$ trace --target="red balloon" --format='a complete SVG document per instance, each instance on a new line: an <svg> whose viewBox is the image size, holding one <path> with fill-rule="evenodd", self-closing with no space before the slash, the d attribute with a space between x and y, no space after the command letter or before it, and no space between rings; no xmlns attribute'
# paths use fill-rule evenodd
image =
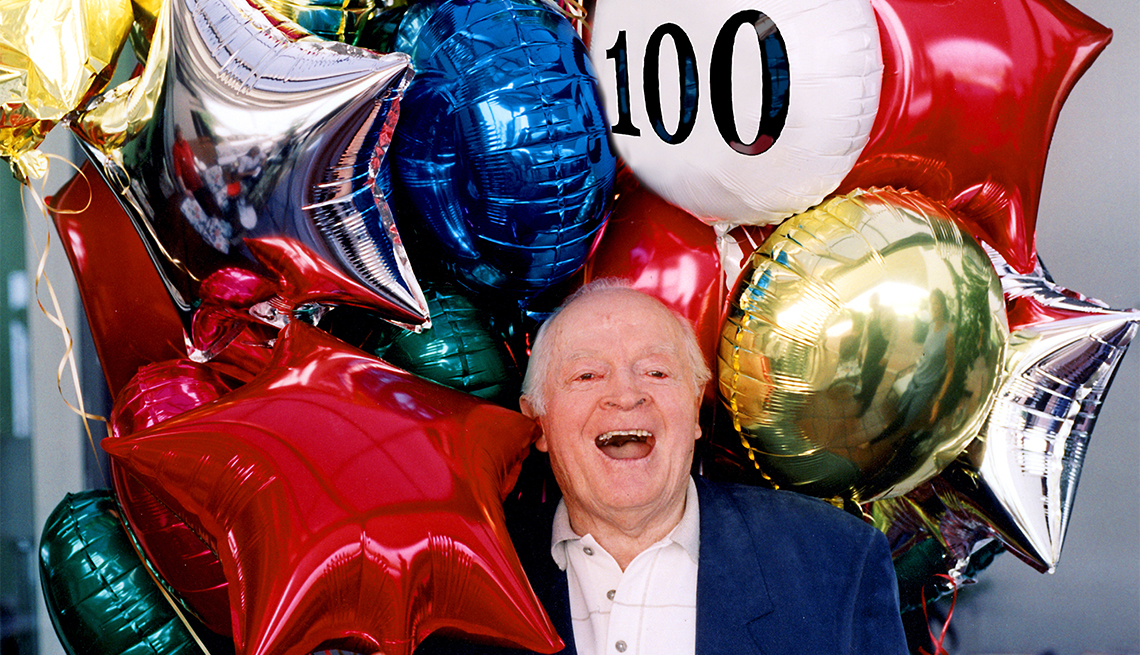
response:
<svg viewBox="0 0 1140 655"><path fill-rule="evenodd" d="M247 335L246 340L237 340L243 331L283 324L291 320L291 314L305 306L342 304L376 308L378 295L329 263L308 246L295 239L277 236L250 238L243 240L257 265L267 272L263 275L236 266L217 269L202 281L197 291L199 303L192 320L191 341L204 359L212 359L231 346L242 352L231 356L248 368L264 365L268 352L256 352L257 335ZM401 318L388 318L395 323ZM267 340L274 338L271 331Z"/></svg>
<svg viewBox="0 0 1140 655"><path fill-rule="evenodd" d="M191 332L194 346L203 359L212 359L231 346L246 329L258 322L249 310L253 305L271 300L275 294L274 284L267 278L239 267L226 267L212 273L200 284L199 291L201 302L193 316ZM263 367L269 357L267 348L264 353L254 354L242 352L241 363L256 366L259 362Z"/></svg>
<svg viewBox="0 0 1140 655"><path fill-rule="evenodd" d="M224 379L222 375L208 365L184 359L156 363L143 366L117 396L109 420L112 436L121 437L137 432L177 416L223 396L237 385Z"/></svg>
<svg viewBox="0 0 1140 655"><path fill-rule="evenodd" d="M1072 87L1112 37L1110 31L1061 0L962 0L950 3L921 0L871 0L879 20L885 70L880 104L868 145L836 193L843 194L858 188L889 186L912 189L947 205L962 218L963 226L978 239L997 249L1020 273L1032 271L1036 258L1034 230L1047 152L1059 112Z"/></svg>
<svg viewBox="0 0 1140 655"><path fill-rule="evenodd" d="M180 601L212 631L225 635L232 634L227 585L217 554L203 542L181 518L173 513L136 479L116 463L112 471L116 493L125 515L136 534L147 535L140 543L147 561L164 575L164 580ZM227 394L238 383L229 381L212 366L188 360L174 360L143 366L117 397L109 422L113 437L124 437L178 416Z"/></svg>
<svg viewBox="0 0 1140 655"><path fill-rule="evenodd" d="M55 224L75 275L94 343L109 388L114 398L142 365L186 356L186 336L181 319L129 217L119 204L114 194L89 163L85 163L77 174L48 201Z"/></svg>
<svg viewBox="0 0 1140 655"><path fill-rule="evenodd" d="M621 277L632 281L632 286L655 297L692 322L710 367L715 369L715 355L725 288L715 230L685 211L667 202L639 183L630 175L621 175L618 196L600 243L585 268L585 281L606 277Z"/></svg>
<svg viewBox="0 0 1140 655"><path fill-rule="evenodd" d="M116 464L180 517L217 553L227 582L237 652L241 655L301 655L324 647L408 655L429 632L448 628L542 652L558 651L562 644L530 588L506 532L501 503L516 479L521 462L537 433L537 425L520 414L408 374L302 323L292 322L281 331L270 367L245 385L207 405L133 435L105 439L104 446Z"/></svg>

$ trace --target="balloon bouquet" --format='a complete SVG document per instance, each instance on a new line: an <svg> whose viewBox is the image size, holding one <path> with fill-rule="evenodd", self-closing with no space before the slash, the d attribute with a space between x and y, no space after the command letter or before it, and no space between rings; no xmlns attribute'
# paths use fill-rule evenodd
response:
<svg viewBox="0 0 1140 655"><path fill-rule="evenodd" d="M1033 232L1047 149L1060 105L1112 34L1060 0L932 4L918 0L712 2L698 12L681 0L552 5L536 0L426 0L394 5L171 0L159 5L43 0L90 40L56 32L54 47L76 43L85 65L45 83L37 49L18 51L23 85L0 117L3 154L21 180L40 175L39 139L59 121L75 132L90 162L51 200L114 402L108 439L114 490L68 495L45 526L41 557L46 601L61 640L70 653L162 652L306 653L324 648L409 654L427 634L442 629L549 653L561 644L528 584L505 529L502 504L514 487L536 427L514 410L529 337L544 314L578 284L597 277L623 276L692 320L718 379L704 414L703 475L815 494L872 520L892 542L905 611L971 577L1003 548L1042 571L1056 567L1095 415L1140 317L1056 286L1036 260ZM115 58L130 36L142 63L128 82L104 92ZM30 12L12 23L34 31Z"/></svg>

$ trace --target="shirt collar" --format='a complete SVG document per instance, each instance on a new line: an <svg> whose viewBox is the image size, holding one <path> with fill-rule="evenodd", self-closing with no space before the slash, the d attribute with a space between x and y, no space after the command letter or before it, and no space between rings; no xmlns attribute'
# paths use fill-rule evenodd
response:
<svg viewBox="0 0 1140 655"><path fill-rule="evenodd" d="M662 541L668 540L681 546L696 564L699 560L700 527L699 508L699 501L695 484L690 476L686 492L685 509L680 521ZM560 499L553 520L551 543L551 555L560 570L566 570L568 559L566 550L570 544L579 540L585 535L577 535L571 527L564 499Z"/></svg>

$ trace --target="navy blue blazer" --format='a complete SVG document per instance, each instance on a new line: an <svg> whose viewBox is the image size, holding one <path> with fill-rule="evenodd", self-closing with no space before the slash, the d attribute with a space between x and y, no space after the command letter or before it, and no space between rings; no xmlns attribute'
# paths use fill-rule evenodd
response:
<svg viewBox="0 0 1140 655"><path fill-rule="evenodd" d="M697 655L904 655L908 652L900 615L895 573L884 534L858 519L823 502L799 494L747 486L715 483L696 477L700 509L700 550L698 568L696 648ZM567 579L549 554L553 511L557 504L549 499L533 512L512 511L507 523L528 578L566 645L563 655L576 655L570 615ZM524 651L480 644L473 644L432 635L416 650L417 655L456 654L516 654Z"/></svg>

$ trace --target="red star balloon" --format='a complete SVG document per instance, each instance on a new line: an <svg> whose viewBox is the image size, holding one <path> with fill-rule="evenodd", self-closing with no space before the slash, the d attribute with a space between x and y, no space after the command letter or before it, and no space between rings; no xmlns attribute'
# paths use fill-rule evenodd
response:
<svg viewBox="0 0 1140 655"><path fill-rule="evenodd" d="M111 395L116 396L142 365L187 356L187 336L179 315L126 212L119 205L114 194L89 163L84 163L77 174L47 202L75 276L94 343Z"/></svg>
<svg viewBox="0 0 1140 655"><path fill-rule="evenodd" d="M963 0L955 2L930 2L926 0L871 0L879 20L884 67L880 105L868 143L857 163L836 192L842 194L860 187L891 186L916 190L946 204L961 216L964 227L981 241L994 247L1021 273L1032 271L1036 257L1034 230L1047 152L1060 108L1075 83L1111 38L1111 32L1062 0Z"/></svg>
<svg viewBox="0 0 1140 655"><path fill-rule="evenodd" d="M562 645L527 582L505 529L501 504L536 433L536 425L522 415L426 381L392 367L304 324L292 323L282 331L270 366L247 384L213 402L135 434L103 441L114 462L181 518L218 554L228 585L236 648L239 655L302 654L324 647L407 655L431 631L447 628L544 652L557 651Z"/></svg>

